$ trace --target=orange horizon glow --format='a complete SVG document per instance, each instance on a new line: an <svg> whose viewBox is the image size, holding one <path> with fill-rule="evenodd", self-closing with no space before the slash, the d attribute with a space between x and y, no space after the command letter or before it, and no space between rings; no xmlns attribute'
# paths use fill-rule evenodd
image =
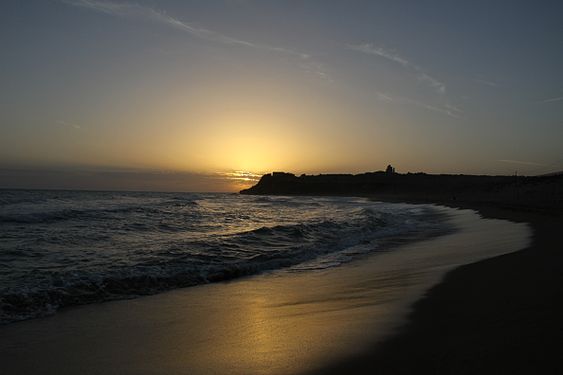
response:
<svg viewBox="0 0 563 375"><path fill-rule="evenodd" d="M3 42L9 54L1 61L0 79L6 86L0 120L0 172L5 171L1 187L45 187L235 191L254 182L251 175L280 170L297 174L356 173L380 170L390 163L401 172L538 175L563 170L561 155L561 90L554 87L563 52L549 45L560 23L557 10L529 5L523 16L537 12L543 16L528 19L534 27L518 28L524 21L492 8L512 26L511 33L495 32L498 18L481 19L478 5L456 6L454 14L488 27L474 29L452 24L434 36L417 40L420 30L430 36L444 26L413 17L413 23L397 29L395 9L369 1L356 6L335 2L319 2L320 11L309 13L312 4L291 5L220 3L134 4L119 0L89 1L72 0L5 7ZM43 31L30 38L30 28L22 21L33 13L33 27ZM537 44L523 45L512 41L529 40L529 29L537 33ZM46 168L61 172L47 183L43 172ZM495 34L503 39L506 48L498 50L498 41L482 37ZM28 172L11 173L22 166L38 171L33 178ZM178 176L159 179L158 171L170 171ZM523 61L521 56L541 56L538 60ZM412 4L423 14L426 6ZM518 61L506 70L506 61ZM464 38L464 48L459 49L459 38ZM115 171L132 170L128 176Z"/></svg>

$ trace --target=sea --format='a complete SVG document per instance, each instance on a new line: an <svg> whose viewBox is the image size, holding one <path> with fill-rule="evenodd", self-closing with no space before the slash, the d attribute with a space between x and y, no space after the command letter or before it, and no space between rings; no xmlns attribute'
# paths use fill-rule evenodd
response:
<svg viewBox="0 0 563 375"><path fill-rule="evenodd" d="M314 272L356 261L361 262L367 255L391 251L400 244L449 233L455 230L447 219L448 213L436 206L378 202L366 198L338 197L253 196L224 193L95 192L88 191L0 190L0 325L53 314L62 307L113 300L133 298L178 288L223 281L265 272Z"/></svg>

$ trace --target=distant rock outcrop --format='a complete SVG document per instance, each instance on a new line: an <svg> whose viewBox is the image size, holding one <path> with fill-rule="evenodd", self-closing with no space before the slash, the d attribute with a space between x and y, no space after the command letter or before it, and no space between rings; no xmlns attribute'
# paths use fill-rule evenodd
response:
<svg viewBox="0 0 563 375"><path fill-rule="evenodd" d="M241 191L240 194L275 195L367 195L391 199L442 202L450 201L487 203L492 202L531 207L563 207L563 175L525 176L488 176L466 175L436 175L421 173L398 174L390 164L385 171L371 172L359 174L329 174L296 176L292 173L278 172L264 175L255 186Z"/></svg>

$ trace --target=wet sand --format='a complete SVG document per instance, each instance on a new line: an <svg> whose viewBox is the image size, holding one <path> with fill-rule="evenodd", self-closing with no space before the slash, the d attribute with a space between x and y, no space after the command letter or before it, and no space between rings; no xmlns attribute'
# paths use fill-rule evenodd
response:
<svg viewBox="0 0 563 375"><path fill-rule="evenodd" d="M353 373L406 374L563 374L563 368L563 280L563 214L556 209L538 209L487 202L463 202L441 201L435 197L431 200L454 207L474 208L485 217L529 223L533 231L532 243L525 250L462 266L448 273L444 280L429 291L424 298L416 303L407 323L390 339L372 346L360 355L323 367L318 373L327 374ZM404 197L385 197L387 201L410 201ZM423 202L427 199L416 198L410 202Z"/></svg>
<svg viewBox="0 0 563 375"><path fill-rule="evenodd" d="M0 362L6 374L251 374L260 373L281 374L300 373L321 369L344 370L347 366L373 364L371 350L403 326L411 305L428 289L439 282L446 272L460 265L522 249L529 244L529 229L527 225L498 220L483 220L471 211L454 211L452 219L461 229L455 233L403 245L336 268L313 272L297 272L279 271L229 282L199 286L132 300L111 302L66 309L51 317L27 321L0 327ZM474 296L460 290L457 299L471 301ZM449 275L447 281L439 285L451 285Z"/></svg>

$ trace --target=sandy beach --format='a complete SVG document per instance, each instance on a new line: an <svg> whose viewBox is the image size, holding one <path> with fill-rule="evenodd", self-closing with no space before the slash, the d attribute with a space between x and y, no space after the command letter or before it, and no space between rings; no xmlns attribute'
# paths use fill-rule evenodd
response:
<svg viewBox="0 0 563 375"><path fill-rule="evenodd" d="M420 1L78 0L22 1L3 1L0 16L0 245L0 375L245 375L388 374L563 375L563 1Z"/></svg>
<svg viewBox="0 0 563 375"><path fill-rule="evenodd" d="M439 325L449 322L452 326L471 329L470 325L465 325L466 316L454 317L448 303L473 307L463 311L471 317L478 311L491 312L488 306L499 298L481 300L482 291L460 290L459 284L466 287L479 286L472 271L467 278L457 281L456 275L472 267L461 267L430 292L443 300L434 303L430 297L418 303L410 318L413 323L405 324L413 302L442 279L446 272L460 265L519 250L528 245L530 232L527 225L502 220L482 219L471 210L452 211L452 221L460 230L443 236L405 244L342 266L317 272L278 271L232 281L187 288L148 297L65 309L51 317L31 320L0 327L0 361L6 374L208 374L301 373L331 369L335 371L366 369L368 365L379 369L379 363L371 348L377 348L398 330L437 344L445 327L427 327L435 336L431 339L417 328L418 320L426 318L434 322L438 313L449 317ZM528 250L482 262L501 263L490 271L497 275L496 286L482 285L488 291L501 286L506 277L502 264L507 257L521 258ZM383 346L391 351L404 334ZM405 357L401 347L394 358L402 365ZM400 368L393 362L386 362L391 373ZM462 354L471 357L476 353L468 350ZM445 296L453 288L456 297ZM433 363L434 358L428 357L428 363Z"/></svg>
<svg viewBox="0 0 563 375"><path fill-rule="evenodd" d="M454 207L472 207L485 217L529 223L533 233L531 244L525 250L462 266L448 273L445 279L415 304L406 324L390 339L372 347L359 356L327 366L319 372L325 374L352 373L403 374L421 373L426 374L557 374L563 372L563 360L559 352L563 345L563 262L561 229L563 225L563 218L557 209L536 209L529 207L501 205L490 202L454 202L433 197L432 201ZM428 199L387 196L384 200L422 202Z"/></svg>

